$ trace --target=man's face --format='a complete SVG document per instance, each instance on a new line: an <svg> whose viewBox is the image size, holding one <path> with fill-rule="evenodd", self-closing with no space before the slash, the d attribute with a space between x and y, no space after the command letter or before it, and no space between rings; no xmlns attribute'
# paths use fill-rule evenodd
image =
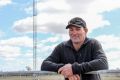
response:
<svg viewBox="0 0 120 80"><path fill-rule="evenodd" d="M88 30L82 27L80 28L81 27L71 26L69 28L69 33L70 39L71 39L73 43L79 43L83 42L86 36L87 31Z"/></svg>

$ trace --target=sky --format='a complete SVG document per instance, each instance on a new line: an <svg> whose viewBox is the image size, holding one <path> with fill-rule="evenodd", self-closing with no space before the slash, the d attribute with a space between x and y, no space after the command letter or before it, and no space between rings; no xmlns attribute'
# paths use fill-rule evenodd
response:
<svg viewBox="0 0 120 80"><path fill-rule="evenodd" d="M89 32L87 34L88 37L98 39L96 40L100 41L108 59L110 69L119 69L120 67L120 31L119 33L120 27L120 15L119 17L120 11L120 0L35 0L36 15L34 18L34 22L33 19L33 0L0 0L0 71L21 71L26 70L26 66L30 66L33 71L33 21L37 29L37 33L36 38L37 39L36 43L37 49L36 48L37 55L36 53L37 59L37 70L40 70L40 67L42 62L46 57L50 55L55 46L62 42L63 41L65 41L69 39L68 32L65 28L69 20L74 17L80 17L84 19L86 21Z"/></svg>

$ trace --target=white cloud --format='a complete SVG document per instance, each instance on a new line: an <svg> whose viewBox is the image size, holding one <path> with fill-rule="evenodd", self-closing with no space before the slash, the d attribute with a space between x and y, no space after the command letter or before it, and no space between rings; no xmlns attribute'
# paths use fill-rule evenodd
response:
<svg viewBox="0 0 120 80"><path fill-rule="evenodd" d="M23 47L25 48L26 46L27 49L31 48L32 50L33 46L33 39L28 37L29 36L23 36L21 37L17 37L4 40L0 40L0 54L1 56L0 57L6 60L13 60L19 56L23 54L22 53L21 51ZM29 57L33 55L31 55L32 53L32 51L27 52L24 56L28 57L27 56ZM30 53L29 55L27 54Z"/></svg>
<svg viewBox="0 0 120 80"><path fill-rule="evenodd" d="M26 52L27 53L23 55L26 57L31 58L33 57L33 53L32 52L34 51L30 50Z"/></svg>
<svg viewBox="0 0 120 80"><path fill-rule="evenodd" d="M39 57L37 61L37 70L41 70L41 65L44 59L45 58Z"/></svg>
<svg viewBox="0 0 120 80"><path fill-rule="evenodd" d="M113 69L120 68L119 65L120 67L119 62L120 64L120 54L119 56L120 50L120 37L118 37L114 35L100 35L102 36L97 36L96 39L100 41L104 50L105 50L105 52L108 58L109 64L110 69Z"/></svg>
<svg viewBox="0 0 120 80"><path fill-rule="evenodd" d="M47 55L51 53L51 52L55 47L56 46L60 43L62 42L60 41L64 41L69 39L68 35L54 35L56 36L49 37L46 39L38 41L37 44L38 47L37 48L39 52L37 53L43 53Z"/></svg>
<svg viewBox="0 0 120 80"><path fill-rule="evenodd" d="M26 70L26 66L28 66L32 68L32 59L24 59L18 58L14 60L3 61L5 62L3 63L1 63L0 68L1 71L25 71ZM6 67L6 65L7 65L7 66Z"/></svg>
<svg viewBox="0 0 120 80"><path fill-rule="evenodd" d="M20 48L16 47L6 46L0 46L0 57L4 57L4 59L8 60L12 60L21 54Z"/></svg>
<svg viewBox="0 0 120 80"><path fill-rule="evenodd" d="M113 1L115 0L93 0L89 1L89 0L84 1L78 0L77 1L71 0L59 0L61 1L55 0L47 0L43 1L38 1L36 7L37 5L37 16L35 18L35 23L37 27L37 30L38 32L47 33L45 32L50 33L60 34L64 33L65 35L65 28L67 24L68 21L72 18L76 16L79 16L83 18L87 23L88 29L89 27L89 32L93 31L95 29L100 27L104 27L106 25L110 25L109 21L104 19L102 13L116 9L120 8L120 2L119 0ZM29 18L22 19L15 22L14 23L13 27L16 31L21 32L32 32L33 28L33 24L32 23L33 18L31 17L27 17Z"/></svg>
<svg viewBox="0 0 120 80"><path fill-rule="evenodd" d="M90 11L90 13L95 13L93 12L99 13L106 12L116 9L120 8L120 4L119 6L120 2L119 0L113 1L115 0L105 0L107 1L101 0L94 0L94 2L90 4L88 12Z"/></svg>
<svg viewBox="0 0 120 80"><path fill-rule="evenodd" d="M22 48L18 47L3 45L5 46L1 45L3 46L0 46L0 59L3 59L1 60L5 62L3 63L1 63L0 68L1 66L1 70L6 71L18 71L22 70L22 71L27 69L24 67L28 66L32 68L33 64L32 66L33 62L33 56L32 52L34 52L32 50L24 51L24 55L23 53L22 50L23 52Z"/></svg>
<svg viewBox="0 0 120 80"><path fill-rule="evenodd" d="M4 40L0 40L0 45L5 46L9 45L7 46L13 46L26 47L32 47L33 45L32 46L33 42L33 39L28 37L29 36L23 36L21 37L17 37L9 39Z"/></svg>
<svg viewBox="0 0 120 80"><path fill-rule="evenodd" d="M23 33L33 32L33 17L27 17L27 18L15 21L13 25L13 29L16 31Z"/></svg>
<svg viewBox="0 0 120 80"><path fill-rule="evenodd" d="M47 45L44 43L38 43L37 48L37 53L39 53L39 56L44 57L47 57L55 47L58 43L51 44L53 43L50 42L48 43L52 45ZM42 55L43 56L41 56L41 55Z"/></svg>
<svg viewBox="0 0 120 80"><path fill-rule="evenodd" d="M56 13L60 12L64 11L63 12L65 11L69 11L70 7L66 2L65 0L49 0L42 2L39 0L41 2L38 2L37 7L37 11L40 12L42 12L40 11L47 13L45 12L51 13L53 13L56 12L54 13L58 12Z"/></svg>
<svg viewBox="0 0 120 80"><path fill-rule="evenodd" d="M114 62L110 61L109 64L110 65L109 68L112 69L120 69L119 65L120 67L120 60L115 60L117 61L112 61Z"/></svg>
<svg viewBox="0 0 120 80"><path fill-rule="evenodd" d="M120 46L119 48L120 44L120 37L117 37L113 35L102 35L95 38L98 39L103 45L104 49L108 50L113 49L120 50Z"/></svg>
<svg viewBox="0 0 120 80"><path fill-rule="evenodd" d="M12 1L10 0L0 0L0 8L7 5L12 3Z"/></svg>
<svg viewBox="0 0 120 80"><path fill-rule="evenodd" d="M106 51L108 52L107 55L109 60L114 62L115 61L119 60L120 57L119 52L120 54L120 50L114 50L110 51ZM113 57L113 55L114 55L114 56Z"/></svg>
<svg viewBox="0 0 120 80"><path fill-rule="evenodd" d="M54 37L50 37L46 39L39 41L39 42L43 44L44 43L50 43L48 42L54 43L58 41L59 41L59 37L55 36Z"/></svg>

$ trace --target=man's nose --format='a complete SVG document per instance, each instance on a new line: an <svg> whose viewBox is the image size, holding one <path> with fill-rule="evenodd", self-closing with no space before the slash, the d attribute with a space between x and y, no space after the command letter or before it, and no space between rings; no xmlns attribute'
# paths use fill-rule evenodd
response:
<svg viewBox="0 0 120 80"><path fill-rule="evenodd" d="M77 34L77 31L75 30L73 30L73 34Z"/></svg>

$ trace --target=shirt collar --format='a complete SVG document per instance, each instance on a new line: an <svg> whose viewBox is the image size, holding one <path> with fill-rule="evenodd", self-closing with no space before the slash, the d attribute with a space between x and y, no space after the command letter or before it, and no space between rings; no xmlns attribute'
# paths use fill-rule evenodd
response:
<svg viewBox="0 0 120 80"><path fill-rule="evenodd" d="M69 40L64 44L67 46L73 48L73 45L71 40ZM86 37L84 43L81 45L83 46L87 44L90 40L90 39Z"/></svg>

